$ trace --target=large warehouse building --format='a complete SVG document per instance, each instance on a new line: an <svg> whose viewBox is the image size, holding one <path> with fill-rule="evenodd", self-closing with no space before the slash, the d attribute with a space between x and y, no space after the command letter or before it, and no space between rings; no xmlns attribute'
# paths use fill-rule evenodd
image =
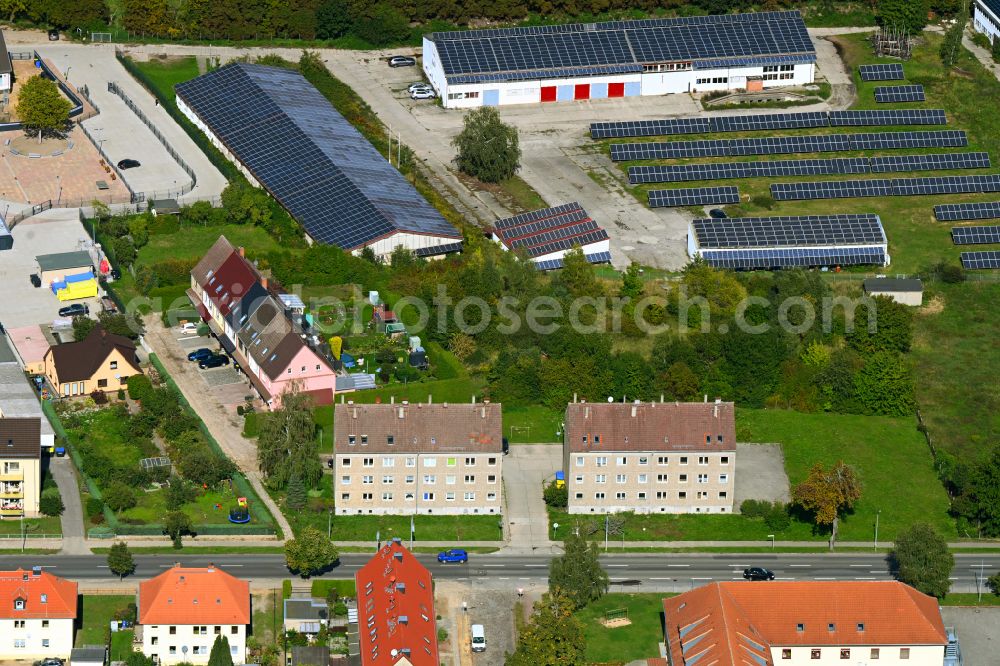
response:
<svg viewBox="0 0 1000 666"><path fill-rule="evenodd" d="M178 108L257 186L262 186L302 225L311 240L358 253L367 246L383 258L401 246L427 257L460 250L462 234L442 217L386 159L299 73L285 69L236 62L176 86Z"/></svg>
<svg viewBox="0 0 1000 666"><path fill-rule="evenodd" d="M988 37L991 42L995 39L1000 38L1000 0L974 0L972 7L972 20L974 28Z"/></svg>
<svg viewBox="0 0 1000 666"><path fill-rule="evenodd" d="M447 108L454 108L728 90L759 91L770 87L810 84L814 79L816 52L798 11L784 11L580 24L432 33L423 38L423 68Z"/></svg>

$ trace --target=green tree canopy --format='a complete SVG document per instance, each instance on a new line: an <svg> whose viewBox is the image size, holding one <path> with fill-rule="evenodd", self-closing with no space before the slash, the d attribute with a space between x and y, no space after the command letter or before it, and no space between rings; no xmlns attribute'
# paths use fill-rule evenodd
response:
<svg viewBox="0 0 1000 666"><path fill-rule="evenodd" d="M810 471L806 480L795 486L792 492L792 500L806 510L814 513L816 525L831 525L832 529L830 544L831 550L835 544L840 513L853 507L861 495L862 489L861 483L854 468L839 460L835 465L828 469L821 463L816 463Z"/></svg>
<svg viewBox="0 0 1000 666"><path fill-rule="evenodd" d="M228 638L224 635L217 635L213 645L209 657L208 666L233 666L233 661Z"/></svg>
<svg viewBox="0 0 1000 666"><path fill-rule="evenodd" d="M72 105L60 92L55 82L36 75L21 84L16 109L16 113L23 125L27 134L32 135L37 134L40 143L44 135L58 133L65 130L69 122L69 115Z"/></svg>
<svg viewBox="0 0 1000 666"><path fill-rule="evenodd" d="M597 545L574 533L564 541L564 555L551 560L549 581L551 589L565 596L572 604L575 609L579 609L607 593L609 578L597 559L599 554Z"/></svg>
<svg viewBox="0 0 1000 666"><path fill-rule="evenodd" d="M521 152L516 128L502 122L499 113L495 107L479 107L466 115L462 132L452 142L458 151L455 160L461 171L486 183L497 183L511 178L520 167Z"/></svg>
<svg viewBox="0 0 1000 666"><path fill-rule="evenodd" d="M945 540L930 524L918 523L897 535L892 555L897 571L898 579L924 593L940 598L947 594L951 586L949 578L954 566L954 556L949 550Z"/></svg>
<svg viewBox="0 0 1000 666"><path fill-rule="evenodd" d="M121 578L134 572L136 567L133 556L125 542L121 541L112 545L107 557L107 562L109 570Z"/></svg>
<svg viewBox="0 0 1000 666"><path fill-rule="evenodd" d="M258 444L258 465L268 485L276 489L285 488L293 477L297 476L307 488L316 487L323 474L317 451L315 423L313 419L311 399L306 395L293 390L282 394L281 407L272 411L258 416L259 429Z"/></svg>
<svg viewBox="0 0 1000 666"><path fill-rule="evenodd" d="M290 570L304 577L320 572L334 563L339 556L336 547L323 533L314 528L305 527L296 538L286 542L285 547L286 564Z"/></svg>
<svg viewBox="0 0 1000 666"><path fill-rule="evenodd" d="M181 548L181 539L183 535L192 533L192 522L189 516L182 511L171 511L166 514L164 522L164 533L168 535L172 540L175 548Z"/></svg>
<svg viewBox="0 0 1000 666"><path fill-rule="evenodd" d="M574 616L576 606L570 598L557 592L547 593L534 605L533 614L528 624L520 633L515 652L506 656L505 662L506 666L563 666L586 663L585 654L585 642L581 626Z"/></svg>
<svg viewBox="0 0 1000 666"><path fill-rule="evenodd" d="M917 36L927 24L928 20L929 4L928 0L877 0L876 7L877 18L880 24L887 28L894 28L907 30L913 36Z"/></svg>

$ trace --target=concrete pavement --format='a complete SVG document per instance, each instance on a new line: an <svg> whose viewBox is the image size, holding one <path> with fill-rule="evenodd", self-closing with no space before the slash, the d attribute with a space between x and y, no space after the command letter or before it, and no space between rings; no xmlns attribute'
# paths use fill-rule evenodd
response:
<svg viewBox="0 0 1000 666"><path fill-rule="evenodd" d="M65 508L61 518L62 539L61 548L61 553L67 555L81 555L90 553L85 537L84 515L81 498L79 482L73 463L69 457L49 457L49 470L56 482Z"/></svg>
<svg viewBox="0 0 1000 666"><path fill-rule="evenodd" d="M558 552L559 544L550 540L547 512L542 495L544 481L552 477L561 466L562 447L548 444L514 445L503 461L503 474L505 514L509 528L508 544L504 552L510 553L533 552Z"/></svg>

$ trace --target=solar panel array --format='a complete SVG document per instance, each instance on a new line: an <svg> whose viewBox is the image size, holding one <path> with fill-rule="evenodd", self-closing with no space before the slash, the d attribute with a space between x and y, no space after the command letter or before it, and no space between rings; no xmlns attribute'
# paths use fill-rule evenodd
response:
<svg viewBox="0 0 1000 666"><path fill-rule="evenodd" d="M692 224L698 247L705 249L813 246L886 244L886 237L878 215L866 213L862 214L846 214L794 216L756 217L716 219L695 219Z"/></svg>
<svg viewBox="0 0 1000 666"><path fill-rule="evenodd" d="M862 81L903 80L904 76L902 64L896 63L884 64L863 65L859 66L859 71Z"/></svg>
<svg viewBox="0 0 1000 666"><path fill-rule="evenodd" d="M630 183L635 184L762 177L776 177L806 175L827 175L869 173L870 169L868 158L837 158L833 159L813 159L717 163L663 166L634 166L629 168L628 175Z"/></svg>
<svg viewBox="0 0 1000 666"><path fill-rule="evenodd" d="M946 125L947 121L944 111L940 109L881 109L877 110L863 110L833 111L829 112L830 126L891 126L914 125Z"/></svg>
<svg viewBox="0 0 1000 666"><path fill-rule="evenodd" d="M653 190L648 192L648 202L650 207L674 207L694 205L733 204L740 202L738 188L731 186L721 187L693 188L684 188L665 190Z"/></svg>
<svg viewBox="0 0 1000 666"><path fill-rule="evenodd" d="M960 256L964 268L970 270L993 269L1000 268L1000 251L980 251L976 252L963 252Z"/></svg>
<svg viewBox="0 0 1000 666"><path fill-rule="evenodd" d="M771 56L791 56L794 63L815 61L815 51L799 12L789 11L672 19L659 19L523 28L476 30L431 34L427 38L434 43L448 82L485 80L552 77L570 68L592 68L594 73L602 73L607 68L630 66L641 72L644 63L710 60L733 64L739 61L756 63Z"/></svg>
<svg viewBox="0 0 1000 666"><path fill-rule="evenodd" d="M953 227L951 231L953 241L956 245L979 244L993 244L1000 243L1000 226L996 225L989 226Z"/></svg>
<svg viewBox="0 0 1000 666"><path fill-rule="evenodd" d="M753 138L612 144L610 149L611 159L617 161L780 154L829 152L907 148L957 147L967 146L968 141L966 134L963 130L943 130L939 131L910 131Z"/></svg>
<svg viewBox="0 0 1000 666"><path fill-rule="evenodd" d="M457 240L462 236L414 188L301 74L290 70L236 62L176 86L176 93L183 101L254 177L281 203L315 241L353 250L396 231L405 231Z"/></svg>
<svg viewBox="0 0 1000 666"><path fill-rule="evenodd" d="M895 86L884 86L876 87L874 91L874 96L876 103L891 103L914 102L921 102L925 101L925 93L922 85L899 85Z"/></svg>
<svg viewBox="0 0 1000 666"><path fill-rule="evenodd" d="M562 258L555 258L534 262L536 267L540 270L544 271L562 268L564 263ZM610 252L603 251L585 255L585 259L592 264L611 263L611 256Z"/></svg>
<svg viewBox="0 0 1000 666"><path fill-rule="evenodd" d="M942 170L988 168L992 165L988 152L967 152L965 153L953 153L870 157L871 171L876 173L932 170Z"/></svg>
<svg viewBox="0 0 1000 666"><path fill-rule="evenodd" d="M699 254L709 264L717 268L725 268L735 270L773 269L799 267L864 265L872 265L883 266L887 264L885 250L879 247L847 247L843 248L783 248L723 251L706 251Z"/></svg>
<svg viewBox="0 0 1000 666"><path fill-rule="evenodd" d="M786 183L775 183L770 186L772 197L777 201L796 200L868 197L930 195L936 194L992 192L1000 191L1000 175L996 174L986 175L906 178L902 179L880 179Z"/></svg>
<svg viewBox="0 0 1000 666"><path fill-rule="evenodd" d="M495 233L508 248L515 249L524 249L530 257L537 257L569 249L575 246L585 246L609 239L607 232L597 224L578 203L574 202L556 207L537 210L498 220L494 226Z"/></svg>
<svg viewBox="0 0 1000 666"><path fill-rule="evenodd" d="M934 207L935 218L939 221L946 221L992 219L1000 218L1000 201L996 202L943 204Z"/></svg>

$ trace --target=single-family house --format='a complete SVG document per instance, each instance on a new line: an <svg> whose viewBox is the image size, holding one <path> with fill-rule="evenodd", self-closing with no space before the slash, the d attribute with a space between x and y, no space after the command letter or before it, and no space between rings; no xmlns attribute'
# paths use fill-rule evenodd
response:
<svg viewBox="0 0 1000 666"><path fill-rule="evenodd" d="M114 392L126 386L129 376L141 374L134 342L129 338L108 332L98 323L84 340L52 346L45 355L45 375L57 395L64 397L87 395L95 391Z"/></svg>
<svg viewBox="0 0 1000 666"><path fill-rule="evenodd" d="M30 570L0 571L0 659L28 661L50 657L69 658L74 641L74 629L78 609L78 584L44 571L39 566Z"/></svg>

